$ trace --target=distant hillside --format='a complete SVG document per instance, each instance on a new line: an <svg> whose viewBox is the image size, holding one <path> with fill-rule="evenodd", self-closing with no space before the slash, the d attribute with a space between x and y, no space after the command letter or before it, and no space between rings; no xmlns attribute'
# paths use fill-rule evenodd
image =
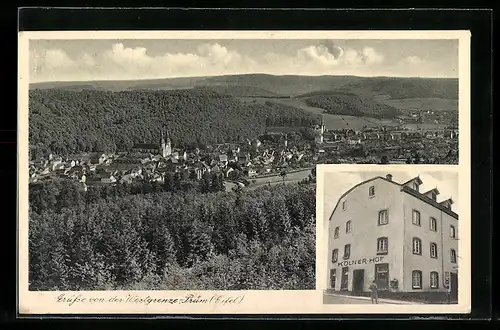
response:
<svg viewBox="0 0 500 330"><path fill-rule="evenodd" d="M325 109L327 113L337 115L364 116L378 118L393 118L401 112L394 107L384 104L376 102L374 99L350 93L332 92L312 96L305 99L306 104L310 106Z"/></svg>
<svg viewBox="0 0 500 330"><path fill-rule="evenodd" d="M210 85L206 86L196 86L193 88L197 89L204 90L203 89L215 92L224 95L229 95L237 97L257 97L272 98L281 97L281 96L264 89L257 87L253 86L235 85Z"/></svg>
<svg viewBox="0 0 500 330"><path fill-rule="evenodd" d="M106 151L125 150L131 148L134 143L158 143L162 125L167 124L175 146L201 143L206 144L228 142L257 137L265 131L266 126L309 126L319 122L318 116L306 112L295 107L268 102L264 104L246 104L230 96L221 95L204 89L169 91L131 91L115 92L96 90L75 91L52 89L30 91L29 102L30 147L33 157L48 153L67 154L89 151Z"/></svg>
<svg viewBox="0 0 500 330"><path fill-rule="evenodd" d="M233 85L251 86L266 90L275 94L285 96L296 96L302 94L319 90L334 90L346 84L359 80L359 77L351 76L304 76L292 75L278 76L263 74L250 74L246 75L236 75L215 77L211 77L198 81L197 85L203 85L207 86L224 84Z"/></svg>
<svg viewBox="0 0 500 330"><path fill-rule="evenodd" d="M343 85L337 91L347 92L364 95L383 95L393 99L426 98L458 99L458 79L424 78L405 78L383 77L374 77L372 78L364 78L358 81Z"/></svg>
<svg viewBox="0 0 500 330"><path fill-rule="evenodd" d="M210 77L193 77L142 80L122 81L60 82L34 83L30 85L30 89L92 89L118 91L131 90L164 90L187 89L198 87L213 87L218 91L236 96L300 96L307 93L337 91L368 95L382 95L392 98L424 98L431 97L447 99L458 99L458 79L405 78L382 77L330 76L304 76L290 75L278 76L263 74L247 74Z"/></svg>

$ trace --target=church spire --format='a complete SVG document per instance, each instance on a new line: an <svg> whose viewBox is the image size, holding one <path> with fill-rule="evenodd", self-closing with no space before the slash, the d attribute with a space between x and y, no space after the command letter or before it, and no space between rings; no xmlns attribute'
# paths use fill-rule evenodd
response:
<svg viewBox="0 0 500 330"><path fill-rule="evenodd" d="M168 130L164 125L161 130L161 153L163 157L167 157L171 155L172 151L172 149L171 142Z"/></svg>

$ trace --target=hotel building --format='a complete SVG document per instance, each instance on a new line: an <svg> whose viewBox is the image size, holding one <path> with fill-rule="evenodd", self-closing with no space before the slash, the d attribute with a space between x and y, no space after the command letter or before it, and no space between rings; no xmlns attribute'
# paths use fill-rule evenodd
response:
<svg viewBox="0 0 500 330"><path fill-rule="evenodd" d="M421 179L416 177L402 184L393 181L390 174L385 177L375 177L358 184L343 194L337 203L329 219L328 258L328 274L327 291L347 291L353 294L366 294L372 281L376 281L381 296L395 296L399 293L406 296L433 297L448 297L447 291L452 300L457 298L458 216L452 209L453 202L451 198L438 202L439 190L435 188L424 192L420 192Z"/></svg>

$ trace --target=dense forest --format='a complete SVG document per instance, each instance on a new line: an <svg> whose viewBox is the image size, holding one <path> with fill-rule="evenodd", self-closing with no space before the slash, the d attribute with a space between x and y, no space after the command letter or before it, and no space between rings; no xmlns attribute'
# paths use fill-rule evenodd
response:
<svg viewBox="0 0 500 330"><path fill-rule="evenodd" d="M265 132L266 126L309 126L319 122L319 118L298 108L274 103L260 104L246 104L229 95L223 95L204 89L168 91L129 91L117 92L93 90L71 91L70 90L31 90L29 99L30 121L30 150L33 158L51 152L62 155L80 152L128 150L136 143L158 143L162 125L167 124L175 147L198 143L206 144L241 141L247 138L254 138Z"/></svg>
<svg viewBox="0 0 500 330"><path fill-rule="evenodd" d="M367 97L364 97L350 93L330 92L311 96L305 99L306 104L310 106L325 109L327 113L337 115L365 116L377 118L393 118L399 114L399 110L391 106L379 103L371 98Z"/></svg>
<svg viewBox="0 0 500 330"><path fill-rule="evenodd" d="M281 185L250 190L238 189L232 192L167 192L163 186L150 187L147 192L122 186L104 187L85 194L76 189L78 184L66 180L59 182L48 182L30 190L29 263L30 290L86 290L121 289L154 290L198 289L219 290L262 289L270 290L287 289L313 290L315 285L315 189L308 185Z"/></svg>
<svg viewBox="0 0 500 330"><path fill-rule="evenodd" d="M43 89L89 89L118 91L129 90L150 89L154 90L185 89L196 87L211 87L232 86L223 90L233 96L255 96L259 94L263 96L274 94L278 96L299 96L308 93L322 91L352 92L358 95L383 95L392 99L415 98L431 98L458 99L458 78L414 78L390 77L324 76L297 76L291 75L279 76L264 74L244 74L242 75L230 75L214 77L193 77L124 81L58 82L31 83L30 88Z"/></svg>
<svg viewBox="0 0 500 330"><path fill-rule="evenodd" d="M353 81L338 88L337 91L349 92L361 95L384 95L391 99L424 98L458 99L458 78L409 78L387 77L373 77L371 78L361 78L357 81Z"/></svg>

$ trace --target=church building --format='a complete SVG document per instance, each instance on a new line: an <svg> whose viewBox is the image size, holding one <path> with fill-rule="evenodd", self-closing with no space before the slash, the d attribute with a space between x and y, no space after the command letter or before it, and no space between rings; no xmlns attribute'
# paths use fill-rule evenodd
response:
<svg viewBox="0 0 500 330"><path fill-rule="evenodd" d="M160 145L143 143L135 144L132 149L133 152L141 153L160 154L163 158L169 157L172 153L172 148L171 141L168 129L161 129L161 138Z"/></svg>

